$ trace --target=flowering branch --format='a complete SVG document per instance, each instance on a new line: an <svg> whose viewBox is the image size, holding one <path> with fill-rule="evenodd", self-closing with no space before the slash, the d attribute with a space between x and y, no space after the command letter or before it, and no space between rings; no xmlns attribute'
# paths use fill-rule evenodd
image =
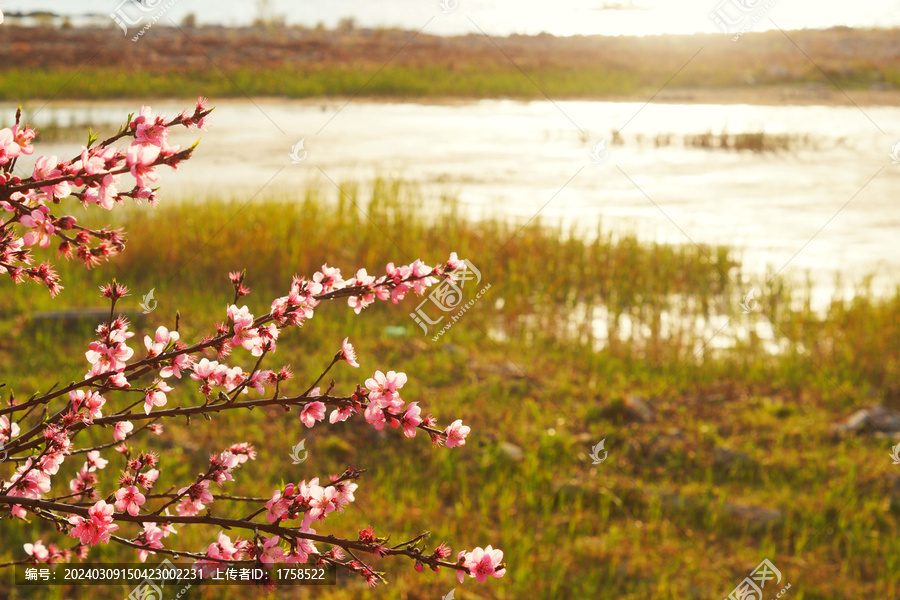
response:
<svg viewBox="0 0 900 600"><path fill-rule="evenodd" d="M76 257L90 268L122 251L126 241L120 231L107 229L94 230L80 226L74 216L53 214L50 207L72 196L85 206L96 205L109 211L129 197L139 203L146 199L154 207L157 203L156 190L149 186L159 178L156 168L163 165L174 168L191 156L197 144L186 149L168 143L169 127L202 128L212 110L201 97L191 114L187 110L168 122L161 116L152 116L150 107L142 107L138 118L131 115L117 134L97 144L93 134L79 156L61 161L54 155L38 157L30 177L15 176L14 169L19 157L31 155L37 131L28 125L21 125L21 108L17 110L15 127L0 129L0 207L12 216L0 225L0 274L8 274L16 284L31 279L47 286L53 297L64 289L50 262L33 267L34 259L30 247L49 248L54 237L59 238L58 252L68 259ZM135 179L132 189L120 191L122 176L127 174ZM111 145L124 138L133 140L124 152Z"/></svg>
<svg viewBox="0 0 900 600"><path fill-rule="evenodd" d="M58 532L80 542L68 550L38 540L23 547L28 557L1 565L60 562L87 557L91 546L113 543L135 549L141 562L154 553L191 558L203 578L235 563L266 567L260 585L275 585L269 572L275 563L332 565L363 577L372 586L387 579L359 556L404 556L414 561L415 570L449 568L482 581L505 574L502 552L489 546L459 553L452 563L450 547L442 543L429 553L424 548L427 531L392 547L369 526L354 540L319 533L313 528L353 502L363 470L351 466L320 484L319 478L282 485L260 497L232 495L213 490L233 481L235 469L257 457L253 445L243 441L210 455L207 468L186 485L153 492L165 467L154 452L135 452L127 443L147 432L162 436L166 419L201 415L208 420L222 411L278 406L297 415L308 429L328 419L330 425L360 417L377 430L396 427L409 439L424 431L435 447L463 447L470 429L459 420L439 428L437 418L400 396L407 379L405 373L378 370L346 393L333 392L334 382L319 389L328 374L341 362L358 369L356 350L346 337L318 378L290 394L282 391L293 377L290 367L265 368L285 330L302 326L322 302L345 299L356 315L378 300L400 303L409 292L421 296L430 286L455 278L466 266L453 252L446 262L432 268L420 260L399 267L390 262L380 277L361 269L345 280L339 268L324 266L309 278L295 276L286 295L269 301L266 312L257 318L238 300L250 294L245 272L229 273L235 298L212 332L188 344L178 331L161 326L144 338L140 356L128 342L135 335L125 317L115 315L116 304L129 290L115 281L100 290L110 302L110 313L84 354L89 367L82 380L16 401L13 392L0 412L0 458L14 469L0 483L1 524L33 516L53 524ZM99 143L92 137L79 156L67 161L40 156L30 178L13 174L18 157L31 154L35 130L21 125L18 111L15 128L0 129L0 207L12 215L0 225L0 271L19 283L29 278L44 283L54 297L62 288L50 262L33 267L32 247L48 248L53 237L61 239L58 250L66 259L76 255L89 268L125 248L122 231L85 229L70 216L58 216L49 209L69 197L110 210L128 198L156 203L157 166L176 167L194 151L168 144L168 130L173 126L202 127L211 110L201 98L194 109L168 121L143 106L137 119L131 115L118 133ZM178 533L174 525L220 528L205 552L171 548L168 538ZM197 384L201 400L170 405L171 383L190 381ZM241 519L218 517L209 505L224 501L246 503L248 515ZM68 457L84 454L86 459L62 491L55 484ZM100 481L109 461L101 453L113 448L125 461L114 482ZM79 433L111 428L113 440L76 447ZM226 362L238 350L253 357L250 370ZM120 179L128 173L136 180L132 190L119 192ZM123 139L131 140L124 153L112 145ZM244 532L248 537L231 539L225 531ZM141 526L127 536L124 530Z"/></svg>

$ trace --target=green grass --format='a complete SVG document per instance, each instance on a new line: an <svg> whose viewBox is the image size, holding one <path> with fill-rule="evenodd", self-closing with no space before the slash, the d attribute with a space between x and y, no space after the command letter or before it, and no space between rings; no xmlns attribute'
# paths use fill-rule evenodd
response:
<svg viewBox="0 0 900 600"><path fill-rule="evenodd" d="M213 97L275 96L291 98L361 95L371 97L510 97L532 99L545 97L539 89L512 66L467 67L459 68L443 65L393 67L382 70L376 65L350 68L338 66L303 69L294 67L268 68L264 72L251 68L231 69L226 78L217 70L145 72L140 70L111 68L92 69L90 77L77 76L77 71L61 68L23 71L16 69L0 69L0 100L15 100L22 97L68 99L171 97L194 97L202 95ZM554 67L539 69L530 74L548 94L569 97L591 97L649 91L653 82L642 82L625 71Z"/></svg>
<svg viewBox="0 0 900 600"><path fill-rule="evenodd" d="M474 428L465 448L432 451L426 440L376 434L362 422L305 429L295 414L276 410L214 416L212 421L170 422L163 437L141 438L134 446L162 452L164 482L184 480L203 467L208 453L237 441L252 441L261 452L261 459L240 468L228 492L264 495L280 482L338 473L349 463L370 469L360 482L356 505L329 520L329 531L350 535L370 523L397 540L427 530L457 550L490 543L505 550L509 571L504 579L459 585L450 573L417 573L403 560L382 561L392 585L369 592L345 577L336 588L293 588L275 597L434 599L454 589L461 598L570 598L604 596L631 599L724 597L766 556L782 571L794 600L899 597L897 513L890 510L890 441L866 437L833 440L828 427L860 406L881 402L898 406L900 295L877 299L862 285L854 299L836 299L826 315L808 309L808 288L785 281L749 277L730 248L647 244L627 235L579 238L539 220L524 227L498 217L470 223L448 202L427 213L414 191L392 181L378 181L370 198L347 189L371 220L350 202L309 189L292 197L257 198L251 205L225 199L79 215L80 222L122 225L129 231L129 248L113 263L88 272L73 264L61 268L66 291L53 302L36 286L5 287L0 333L0 377L19 398L83 376L92 323L62 325L33 315L51 309L104 307L96 287L114 276L133 290L120 308L137 312L141 295L155 288L157 311L134 319L139 336L181 315L181 333L190 341L209 331L232 297L227 271L246 268L253 293L245 300L257 315L288 289L292 274L310 274L327 261L348 273L360 266L377 273L387 261L441 261L452 249L478 266L492 290L435 344L407 316L418 302L410 296L401 306L377 304L356 317L344 304L324 304L302 329L285 331L270 366L291 364L299 390L328 362L346 334L358 347L362 369L336 369L337 390L347 390L376 369L406 371L410 377L403 398L418 401L443 422L460 417ZM771 319L786 351L772 356L755 336L737 340L731 349L714 350L694 324L719 314L744 327ZM21 543L35 539L65 541L38 523L23 527L2 521L2 560L22 556ZM125 586L28 592L1 585L0 598L116 598L128 595ZM636 424L626 409L629 394L648 398L657 419ZM180 547L205 548L213 534L185 527L174 540ZM760 290L760 312L742 315L739 300L751 285ZM196 402L193 382L182 382L169 404ZM291 466L289 448L305 437L309 460ZM610 458L596 467L586 455L604 437ZM614 338L607 341L588 325L586 315L605 321ZM126 560L131 556L109 549L92 560ZM715 462L723 447L740 453L740 460ZM110 487L118 465L114 457L100 481ZM236 508L218 500L213 513L231 516ZM71 477L72 460L55 479L60 486ZM664 314L681 315L674 329L663 325ZM226 588L211 588L202 597L226 597ZM771 519L746 514L763 509L777 511ZM386 327L405 327L406 335L391 337ZM503 444L514 444L523 451L518 458Z"/></svg>
<svg viewBox="0 0 900 600"><path fill-rule="evenodd" d="M294 66L254 68L240 67L227 69L227 76L215 69L145 71L138 68L101 67L91 69L88 77L76 70L62 67L35 69L0 68L0 100L15 101L21 98L91 99L164 97L169 98L194 98L201 95L218 98L267 96L299 99L308 98L355 96L374 98L513 98L527 100L549 97L556 99L592 99L608 97L627 97L644 98L658 92L660 83L669 72L661 69L627 68L615 64L566 66L558 65L530 67L526 78L512 65L407 65L382 67L376 64L357 65L319 65L303 68ZM748 85L745 79L732 73L712 72L697 68L695 72L685 74L672 89L684 92L718 89L744 90L749 93L768 89L803 89L804 84L821 83L821 72L810 71L786 81L761 79L756 86ZM830 74L840 90L866 90L873 82L853 72ZM876 80L895 86L896 73L886 74Z"/></svg>

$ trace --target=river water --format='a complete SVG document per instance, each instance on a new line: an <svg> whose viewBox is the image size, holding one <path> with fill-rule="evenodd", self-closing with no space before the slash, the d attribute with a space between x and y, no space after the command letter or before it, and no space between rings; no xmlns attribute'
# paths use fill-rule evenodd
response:
<svg viewBox="0 0 900 600"><path fill-rule="evenodd" d="M738 249L749 271L813 276L820 306L831 295L835 273L852 283L866 274L875 274L876 289L884 291L898 284L900 271L900 165L891 163L890 148L900 140L900 108L862 107L649 104L621 102L524 102L491 100L452 104L259 100L220 102L194 158L180 170L163 174L163 198L199 198L212 194L249 198L257 192L291 192L310 183L368 183L376 176L399 177L419 184L427 197L454 196L472 216L501 215L525 222L539 214L545 222L579 227L587 236L598 229L636 232L642 239L666 242L727 244ZM138 108L125 101L84 103L25 106L32 123L112 123ZM694 135L730 132L791 136L789 150L761 152L698 148L684 142ZM39 151L66 157L78 151L79 143L42 144ZM152 107L173 115L184 105L165 101ZM9 123L14 107L0 104L0 118ZM301 139L304 147L294 155L304 160L294 163L289 153ZM590 151L604 140L608 155L598 148L595 162ZM180 134L178 141L189 144L198 136ZM669 142L656 145L660 134L668 134Z"/></svg>

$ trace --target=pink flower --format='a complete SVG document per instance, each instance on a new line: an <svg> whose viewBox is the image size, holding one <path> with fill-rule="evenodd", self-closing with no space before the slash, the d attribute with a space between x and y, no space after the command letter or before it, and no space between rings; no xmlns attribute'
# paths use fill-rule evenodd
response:
<svg viewBox="0 0 900 600"><path fill-rule="evenodd" d="M304 538L295 538L296 546L287 556L285 560L285 564L305 564L311 554L319 554L312 540ZM309 530L310 533L315 533L315 530Z"/></svg>
<svg viewBox="0 0 900 600"><path fill-rule="evenodd" d="M162 353L169 343L179 340L179 333L176 331L169 332L165 326L159 326L156 331L153 340L149 336L145 336L144 341L148 353L148 357L152 358Z"/></svg>
<svg viewBox="0 0 900 600"><path fill-rule="evenodd" d="M341 276L340 269L326 266L327 264L322 266L322 272L316 272L313 276L313 281L321 285L323 293L328 293L337 289L344 287L345 283Z"/></svg>
<svg viewBox="0 0 900 600"><path fill-rule="evenodd" d="M289 506L294 502L294 484L287 484L283 494L282 490L276 490L273 494L271 498L266 504L267 511L265 516L267 521L271 523L283 518L287 515Z"/></svg>
<svg viewBox="0 0 900 600"><path fill-rule="evenodd" d="M0 165L5 164L18 157L21 153L21 147L15 140L15 134L10 128L4 128L0 130ZM2 12L0 12L0 23L2 23Z"/></svg>
<svg viewBox="0 0 900 600"><path fill-rule="evenodd" d="M235 305L231 305L227 311L228 316L234 323L234 335L231 340L232 347L242 346L256 356L261 356L265 345L271 342L273 348L278 335L277 325L271 324L263 328L253 327L254 318L246 305L239 309Z"/></svg>
<svg viewBox="0 0 900 600"><path fill-rule="evenodd" d="M88 472L92 472L104 469L107 465L109 461L100 457L100 452L97 450L87 452L87 459L84 467Z"/></svg>
<svg viewBox="0 0 900 600"><path fill-rule="evenodd" d="M9 495L38 499L43 494L49 492L51 485L49 476L41 470L36 468L32 468L33 462L32 458L28 458L23 465L19 466L10 479L11 488L8 492Z"/></svg>
<svg viewBox="0 0 900 600"><path fill-rule="evenodd" d="M139 143L152 145L164 149L168 149L168 130L165 125L165 121L161 116L151 117L151 108L148 106L142 106L140 110L140 115L133 121L136 126L135 133L135 138Z"/></svg>
<svg viewBox="0 0 900 600"><path fill-rule="evenodd" d="M327 514L336 510L337 506L335 502L335 497L338 491L332 486L324 487L317 485L313 485L311 481L309 488L309 501L311 508L307 516L313 520L322 520Z"/></svg>
<svg viewBox="0 0 900 600"><path fill-rule="evenodd" d="M144 405L145 414L149 414L154 406L160 407L165 405L167 402L166 392L172 391L172 388L163 381L158 380L154 382L154 387L147 390L145 394Z"/></svg>
<svg viewBox="0 0 900 600"><path fill-rule="evenodd" d="M119 441L123 441L126 437L134 428L133 424L129 421L121 421L116 423L114 427L114 440Z"/></svg>
<svg viewBox="0 0 900 600"><path fill-rule="evenodd" d="M210 558L214 558L228 561L237 559L242 551L238 544L233 543L228 535L224 532L220 531L217 538L217 542L208 546L207 554Z"/></svg>
<svg viewBox="0 0 900 600"><path fill-rule="evenodd" d="M401 282L410 276L412 270L410 266L405 266L395 267L393 263L388 263L386 267L387 281L392 281L396 287L392 290L387 286L383 286L378 289L378 294L380 299L385 300L389 298L396 304L405 297L405 293L410 289L409 285Z"/></svg>
<svg viewBox="0 0 900 600"><path fill-rule="evenodd" d="M354 411L351 406L343 406L333 410L329 418L329 422L333 424L337 422L342 422L348 419Z"/></svg>
<svg viewBox="0 0 900 600"><path fill-rule="evenodd" d="M383 400L390 402L399 398L399 390L407 381L407 377L405 373L397 373L390 371L385 375L378 369L372 378L367 379L365 383L370 392L369 398L376 401Z"/></svg>
<svg viewBox="0 0 900 600"><path fill-rule="evenodd" d="M300 416L301 422L309 428L312 428L316 421L320 421L324 419L325 415L325 404L319 401L315 401L306 405L302 411Z"/></svg>
<svg viewBox="0 0 900 600"><path fill-rule="evenodd" d="M232 320L234 324L234 330L236 334L241 330L251 326L254 321L254 317L246 305L240 308L233 304L228 307L227 312L228 318Z"/></svg>
<svg viewBox="0 0 900 600"><path fill-rule="evenodd" d="M382 407L376 402L371 402L364 411L364 415L367 423L371 424L376 430L380 431L384 428L385 422L385 416Z"/></svg>
<svg viewBox="0 0 900 600"><path fill-rule="evenodd" d="M38 540L32 544L33 543L27 543L23 545L25 552L39 562L46 562L49 557L49 553L47 549L43 544L41 540Z"/></svg>
<svg viewBox="0 0 900 600"><path fill-rule="evenodd" d="M51 155L49 156L42 156L37 159L32 176L36 180L40 181L60 178L63 174L56 156ZM45 194L59 198L63 198L69 196L71 192L71 187L69 181L63 181L58 183L40 188Z"/></svg>
<svg viewBox="0 0 900 600"><path fill-rule="evenodd" d="M489 575L500 579L505 573L505 568L497 569L502 564L503 552L488 545L485 549L477 547L471 552L460 552L459 558L464 558L463 564L469 571L470 576L475 578L479 583L483 583ZM457 574L459 582L462 583L464 579L464 572L460 570Z"/></svg>
<svg viewBox="0 0 900 600"><path fill-rule="evenodd" d="M136 482L142 487L147 490L150 490L159 477L159 471L156 469L151 469L146 472L137 476Z"/></svg>
<svg viewBox="0 0 900 600"><path fill-rule="evenodd" d="M404 414L401 420L401 424L403 429L404 435L409 438L414 438L416 434L416 427L424 421L420 416L421 410L417 402L413 402L408 405Z"/></svg>
<svg viewBox="0 0 900 600"><path fill-rule="evenodd" d="M254 388L260 395L265 394L265 386L270 380L274 373L270 370L256 370L251 376L247 384L249 388Z"/></svg>
<svg viewBox="0 0 900 600"><path fill-rule="evenodd" d="M451 253L446 264L448 269L455 270L463 269L467 266L464 261L459 259L456 252L451 252Z"/></svg>
<svg viewBox="0 0 900 600"><path fill-rule="evenodd" d="M96 495L95 485L99 479L90 469L86 463L82 468L69 483L69 487L72 492L77 495L95 499Z"/></svg>
<svg viewBox="0 0 900 600"><path fill-rule="evenodd" d="M362 310L375 301L375 295L372 290L372 286L375 281L374 277L368 275L366 269L360 269L357 273L355 278L347 282L347 286L354 287L360 286L367 289L361 294L348 297L348 305L353 308L355 313L359 314Z"/></svg>
<svg viewBox="0 0 900 600"><path fill-rule="evenodd" d="M185 496L176 509L179 515L193 516L200 513L206 507L206 503L211 503L214 499L212 494L209 490L209 480L204 480L182 488L178 492L179 495L185 494Z"/></svg>
<svg viewBox="0 0 900 600"><path fill-rule="evenodd" d="M348 342L349 338L345 338L342 343L341 359L346 361L350 366L357 368L360 367L356 360L356 353L354 347Z"/></svg>
<svg viewBox="0 0 900 600"><path fill-rule="evenodd" d="M12 130L14 141L20 146L21 154L30 155L33 153L34 149L30 144L36 135L36 131L28 126L20 127L19 125L15 125Z"/></svg>
<svg viewBox="0 0 900 600"><path fill-rule="evenodd" d="M465 445L465 441L466 437L471 431L470 427L463 425L461 420L456 420L445 429L446 439L446 447L449 448Z"/></svg>
<svg viewBox="0 0 900 600"><path fill-rule="evenodd" d="M118 371L109 377L109 384L114 387L123 388L130 388L130 384L124 374Z"/></svg>
<svg viewBox="0 0 900 600"><path fill-rule="evenodd" d="M194 366L193 357L187 354L180 354L173 359L171 365L164 367L160 370L160 376L164 378L172 377L173 375L180 380L182 371L188 371Z"/></svg>
<svg viewBox="0 0 900 600"><path fill-rule="evenodd" d="M133 350L121 341L114 341L109 345L99 342L93 342L89 344L89 350L85 353L85 357L92 366L91 374L98 375L112 371L120 371L124 370L126 363L133 355Z"/></svg>
<svg viewBox="0 0 900 600"><path fill-rule="evenodd" d="M86 408L87 416L84 421L90 424L93 423L93 419L102 417L102 408L106 401L98 392L91 390L87 392L84 390L69 391L69 398L76 412L80 411L82 408Z"/></svg>
<svg viewBox="0 0 900 600"><path fill-rule="evenodd" d="M246 463L249 460L255 460L257 456L255 448L247 442L240 443L229 446L228 451L237 457L238 464Z"/></svg>
<svg viewBox="0 0 900 600"><path fill-rule="evenodd" d="M52 452L45 455L39 459L39 468L45 473L49 475L54 475L58 473L59 467L65 458L64 452Z"/></svg>
<svg viewBox="0 0 900 600"><path fill-rule="evenodd" d="M137 182L138 187L149 187L150 183L157 181L159 177L155 170L153 164L159 156L160 152L160 147L152 145L147 145L137 142L133 142L129 147L126 153L126 162Z"/></svg>
<svg viewBox="0 0 900 600"><path fill-rule="evenodd" d="M119 194L117 186L120 177L117 175L105 175L100 181L92 184L84 189L83 202L89 204L93 203L107 210L111 210L119 198Z"/></svg>
<svg viewBox="0 0 900 600"><path fill-rule="evenodd" d="M237 388L244 380L244 374L242 368L238 366L226 369L224 376L224 385L226 392L230 392ZM242 392L247 393L248 389L244 388Z"/></svg>
<svg viewBox="0 0 900 600"><path fill-rule="evenodd" d="M85 147L83 147L81 158L80 165L86 175L92 175L99 174L105 171L106 165L106 161L103 155L97 153L96 149L92 151ZM75 166L79 165L75 162Z"/></svg>
<svg viewBox="0 0 900 600"><path fill-rule="evenodd" d="M220 455L210 455L210 471L209 478L217 483L221 485L225 481L234 481L231 473L241 462L241 457L225 449Z"/></svg>
<svg viewBox="0 0 900 600"><path fill-rule="evenodd" d="M28 246L37 245L42 248L47 248L50 244L55 228L49 216L49 207L43 206L39 208L31 211L30 215L25 215L20 218L21 224L31 229L23 238L24 244Z"/></svg>
<svg viewBox="0 0 900 600"><path fill-rule="evenodd" d="M158 549L163 548L162 539L168 535L165 529L161 528L154 523L143 523L144 531L138 537L136 541L140 542L142 541L145 546ZM145 562L148 554L156 554L150 550L142 549L138 551L139 561Z"/></svg>
<svg viewBox="0 0 900 600"><path fill-rule="evenodd" d="M276 563L283 562L284 560L284 549L278 545L281 539L277 536L275 536L266 540L263 545L262 552L259 558L261 562L270 568Z"/></svg>
<svg viewBox="0 0 900 600"><path fill-rule="evenodd" d="M75 526L70 533L71 537L79 538L82 544L93 546L102 543L108 543L112 533L120 528L112 522L113 507L101 499L89 511L89 519L78 516L72 516L68 518L69 523Z"/></svg>
<svg viewBox="0 0 900 600"><path fill-rule="evenodd" d="M209 361L208 359L204 358L192 366L193 373L191 374L191 378L199 381L208 379L212 377L219 366L218 361Z"/></svg>
<svg viewBox="0 0 900 600"><path fill-rule="evenodd" d="M346 481L333 485L336 491L334 500L339 510L342 509L349 504L355 501L355 497L354 493L358 488L358 484L349 481Z"/></svg>
<svg viewBox="0 0 900 600"><path fill-rule="evenodd" d="M115 494L116 501L115 506L116 510L123 512L127 512L132 516L136 516L140 510L140 506L145 503L145 496L140 492L136 486L131 485L126 488L119 489Z"/></svg>
<svg viewBox="0 0 900 600"><path fill-rule="evenodd" d="M16 423L11 423L9 419L5 414L0 417L0 441L5 442L19 435L20 429Z"/></svg>

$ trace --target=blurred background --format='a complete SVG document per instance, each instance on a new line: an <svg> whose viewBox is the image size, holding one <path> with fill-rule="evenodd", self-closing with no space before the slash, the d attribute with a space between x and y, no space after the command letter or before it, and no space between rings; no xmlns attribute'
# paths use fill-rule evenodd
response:
<svg viewBox="0 0 900 600"><path fill-rule="evenodd" d="M477 266L489 291L440 337L409 318L420 300L371 308L357 318L343 306L322 307L314 320L282 341L275 359L291 365L303 390L348 333L360 351L362 372L337 374L340 386L381 368L409 373L407 400L419 400L444 423L460 417L474 428L467 446L448 452L354 423L308 430L282 411L188 427L176 423L144 447L165 452L172 475L189 478L219 446L250 440L266 459L246 466L231 491L253 495L280 483L340 472L349 463L369 469L352 508L333 521L338 534L370 525L401 538L428 530L457 549L491 544L506 551L507 577L480 585L385 560L391 586L370 591L345 577L333 588L285 588L278 596L440 598L455 588L455 598L555 598L604 593L623 598L724 598L766 558L781 571L761 597L821 598L900 598L898 525L900 478L890 452L900 440L900 270L900 214L894 201L900 178L900 2L884 0L815 3L789 0L592 1L411 0L315 2L171 0L165 2L4 0L0 42L0 121L11 126L18 106L37 131L36 153L16 166L26 176L39 154L76 155L92 130L111 135L143 104L172 117L202 95L217 107L193 157L177 171L162 173L159 207L131 206L105 214L74 209L81 222L125 227L130 245L121 257L92 271L63 265L64 293L52 303L43 290L7 287L0 322L0 378L20 396L83 375L100 285L114 276L133 290L124 306L139 331L172 324L179 310L184 338L206 334L232 296L226 271L247 268L251 310L260 313L288 289L292 274L309 275L326 262L347 272L420 258L433 265L454 250ZM128 589L109 588L0 589L0 597L125 597ZM5 523L3 554L13 557L43 529L15 530ZM290 448L305 437L310 459L292 466ZM205 548L209 533L184 531L179 542ZM144 315L137 304L151 288L160 305ZM183 402L198 401L196 389L181 385ZM189 146L198 134L178 132L175 141Z"/></svg>

